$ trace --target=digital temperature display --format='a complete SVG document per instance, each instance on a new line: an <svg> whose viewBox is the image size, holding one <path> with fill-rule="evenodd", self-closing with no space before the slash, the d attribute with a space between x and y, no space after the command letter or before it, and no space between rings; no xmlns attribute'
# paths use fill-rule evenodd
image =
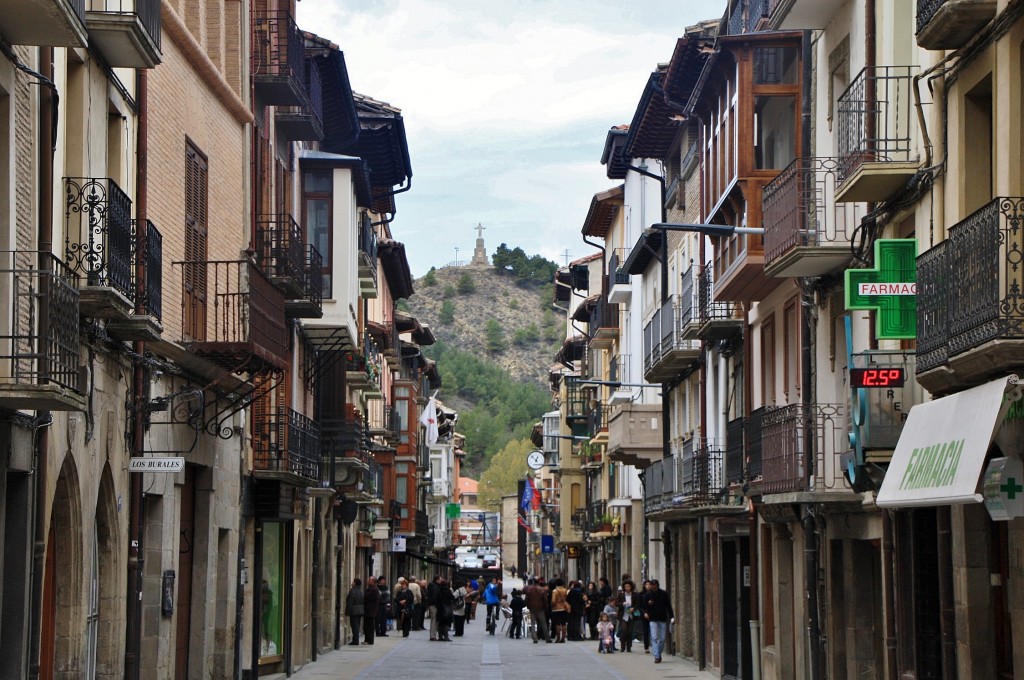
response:
<svg viewBox="0 0 1024 680"><path fill-rule="evenodd" d="M851 386L858 388L870 388L903 387L907 373L904 368L850 368Z"/></svg>

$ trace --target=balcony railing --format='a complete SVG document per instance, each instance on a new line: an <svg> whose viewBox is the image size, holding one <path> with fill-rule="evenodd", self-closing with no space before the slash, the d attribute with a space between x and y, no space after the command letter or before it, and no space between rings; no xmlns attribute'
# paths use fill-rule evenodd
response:
<svg viewBox="0 0 1024 680"><path fill-rule="evenodd" d="M607 507L607 501L601 500L588 504L587 513L586 529L590 533L602 531L611 531L611 525L610 516Z"/></svg>
<svg viewBox="0 0 1024 680"><path fill-rule="evenodd" d="M838 99L837 112L839 141L838 178L842 184L865 163L911 162L917 157L912 132L916 123L912 82L915 66L876 66L863 69Z"/></svg>
<svg viewBox="0 0 1024 680"><path fill-rule="evenodd" d="M724 452L721 446L703 438L694 444L691 438L689 447L684 448L680 469L680 479L679 488L684 503L692 505L704 505L720 503L725 489L723 473Z"/></svg>
<svg viewBox="0 0 1024 680"><path fill-rule="evenodd" d="M947 363L963 363L966 355L994 341L1024 342L1024 303L1021 292L1024 287L1024 270L1021 266L1021 254L1024 249L1024 197L998 197L951 228L947 240L930 249L918 257L918 336L917 371L919 375ZM977 378L1024 364L1019 354L993 345L986 359L970 372Z"/></svg>
<svg viewBox="0 0 1024 680"><path fill-rule="evenodd" d="M91 43L100 51L108 64L113 67L138 68L153 68L161 62L161 0L86 0L86 25Z"/></svg>
<svg viewBox="0 0 1024 680"><path fill-rule="evenodd" d="M664 380L677 377L678 373L688 367L699 357L701 349L700 341L686 339L689 325L692 319L692 295L688 306L682 296L672 295L663 304L644 328L644 366L646 380Z"/></svg>
<svg viewBox="0 0 1024 680"><path fill-rule="evenodd" d="M823 491L848 488L839 464L839 455L848 448L846 424L841 404L813 404L808 413L800 403L771 409L765 412L763 420L763 462L762 489L764 494L810 491ZM809 429L812 445L813 474L808 474L805 438Z"/></svg>
<svg viewBox="0 0 1024 680"><path fill-rule="evenodd" d="M697 275L697 315L700 328L700 335L709 339L721 339L742 333L742 320L737 317L735 303L728 301L715 301L714 296L714 286L712 270L711 266L704 266Z"/></svg>
<svg viewBox="0 0 1024 680"><path fill-rule="evenodd" d="M287 407L278 407L261 413L256 408L253 423L253 462L255 471L288 475L296 477L309 484L318 483L320 474L320 440L319 427L311 420Z"/></svg>
<svg viewBox="0 0 1024 680"><path fill-rule="evenodd" d="M147 219L146 226L145 251L142 255L145 263L145 286L141 302L143 312L154 317L159 321L162 317L162 283L163 279L162 264L162 235L152 222ZM133 244L136 243L133 229Z"/></svg>
<svg viewBox="0 0 1024 680"><path fill-rule="evenodd" d="M360 292L364 297L373 298L377 297L378 255L378 248L377 235L373 228L372 221L367 213L363 213L361 217L358 232L358 276L360 288Z"/></svg>
<svg viewBox="0 0 1024 680"><path fill-rule="evenodd" d="M744 480L745 472L745 444L744 439L746 424L744 418L737 418L728 422L726 429L726 454L725 458L726 472L726 479L728 483L738 483Z"/></svg>
<svg viewBox="0 0 1024 680"><path fill-rule="evenodd" d="M608 272L611 285L629 285L631 277L622 267L624 262L628 257L628 249L618 248L614 249L609 259Z"/></svg>
<svg viewBox="0 0 1024 680"><path fill-rule="evenodd" d="M296 106L278 108L275 119L278 131L287 139L294 141L320 141L323 137L323 103L322 86L319 70L311 59L306 58L303 69L304 101Z"/></svg>
<svg viewBox="0 0 1024 680"><path fill-rule="evenodd" d="M997 3L992 0L917 0L917 18L916 29L917 45L930 50L953 50L962 47L984 27L996 15Z"/></svg>
<svg viewBox="0 0 1024 680"><path fill-rule="evenodd" d="M766 271L772 276L821 276L843 269L850 260L850 239L865 212L863 203L841 203L835 201L839 161L833 157L797 158L765 187L762 194L765 262Z"/></svg>
<svg viewBox="0 0 1024 680"><path fill-rule="evenodd" d="M284 297L267 276L250 260L235 261L186 261L173 263L179 268L182 285L182 343L194 352L204 356L233 371L258 372L271 368L283 368L289 364L289 333L286 325Z"/></svg>
<svg viewBox="0 0 1024 680"><path fill-rule="evenodd" d="M291 316L318 317L322 314L322 257L313 245L304 243L301 228L290 215L262 216L257 220L256 238L257 246L256 258L258 265L283 292L286 300L286 308Z"/></svg>
<svg viewBox="0 0 1024 680"><path fill-rule="evenodd" d="M673 500L677 493L677 480L679 476L677 471L679 459L674 454L655 461L643 470L644 486L644 508L646 515L672 508Z"/></svg>
<svg viewBox="0 0 1024 680"><path fill-rule="evenodd" d="M80 392L79 351L79 298L76 273L51 254L32 251L1 251L0 256L0 290L9 315L0 323L0 400L4 406L64 410L59 404L31 405L31 392L40 385ZM14 392L26 392L24 405L19 405Z"/></svg>
<svg viewBox="0 0 1024 680"><path fill-rule="evenodd" d="M762 446L763 436L763 421L766 408L762 407L752 411L745 423L746 455L746 478L750 480L756 479L762 476L762 462L763 450Z"/></svg>
<svg viewBox="0 0 1024 680"><path fill-rule="evenodd" d="M252 60L251 67L257 91L267 105L304 105L307 95L305 91L305 58L303 37L290 11L268 11L255 13L252 41Z"/></svg>
<svg viewBox="0 0 1024 680"><path fill-rule="evenodd" d="M65 259L68 266L82 277L82 285L111 288L119 293L131 304L135 300L132 276L132 258L133 244L131 218L132 202L112 179L66 177L64 181L65 195Z"/></svg>
<svg viewBox="0 0 1024 680"><path fill-rule="evenodd" d="M588 329L591 347L607 348L618 335L619 329L619 305L609 302L605 296L600 296L596 301L590 315Z"/></svg>
<svg viewBox="0 0 1024 680"><path fill-rule="evenodd" d="M369 461L367 432L362 415L350 407L347 412L340 417L325 416L321 418L321 432L323 456L324 460L334 459L337 466L351 464L367 469Z"/></svg>

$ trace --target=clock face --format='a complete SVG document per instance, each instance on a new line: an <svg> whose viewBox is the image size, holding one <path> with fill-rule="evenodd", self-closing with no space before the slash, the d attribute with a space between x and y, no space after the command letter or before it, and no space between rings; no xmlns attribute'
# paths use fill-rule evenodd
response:
<svg viewBox="0 0 1024 680"><path fill-rule="evenodd" d="M532 451L527 458L527 463L530 468L535 469L540 469L544 464L544 454L540 451Z"/></svg>

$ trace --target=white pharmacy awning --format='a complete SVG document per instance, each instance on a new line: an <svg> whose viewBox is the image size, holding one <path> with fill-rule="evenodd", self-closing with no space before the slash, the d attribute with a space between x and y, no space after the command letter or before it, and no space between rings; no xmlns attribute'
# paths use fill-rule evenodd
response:
<svg viewBox="0 0 1024 680"><path fill-rule="evenodd" d="M1017 386L1007 377L930 402L915 406L911 409L876 500L878 506L891 507L934 506L981 502L984 497L977 491L988 449L1012 402L1006 395L1007 390Z"/></svg>

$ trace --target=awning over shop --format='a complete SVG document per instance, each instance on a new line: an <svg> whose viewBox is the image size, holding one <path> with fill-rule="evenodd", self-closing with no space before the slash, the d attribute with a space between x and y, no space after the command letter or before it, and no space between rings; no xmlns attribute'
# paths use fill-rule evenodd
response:
<svg viewBox="0 0 1024 680"><path fill-rule="evenodd" d="M988 449L1014 398L1020 398L1015 378L1007 377L930 402L914 406L909 414L876 501L881 507L906 507L947 505L978 502L984 500L978 488ZM1012 398L1007 398L1007 391L1012 391Z"/></svg>

